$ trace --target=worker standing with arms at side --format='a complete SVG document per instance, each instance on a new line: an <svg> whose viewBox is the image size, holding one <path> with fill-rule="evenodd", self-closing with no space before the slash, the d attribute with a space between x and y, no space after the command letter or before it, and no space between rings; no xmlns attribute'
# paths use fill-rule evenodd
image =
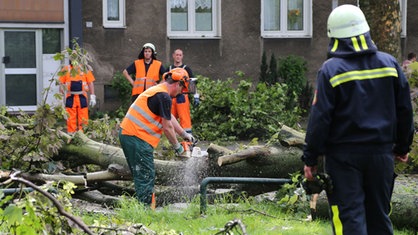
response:
<svg viewBox="0 0 418 235"><path fill-rule="evenodd" d="M190 142L195 142L194 137L183 129L171 113L171 99L181 93L183 89L187 89L189 80L187 73L184 69L178 68L170 71L163 75L163 82L144 91L134 102L129 109L120 126L119 139L125 156L133 177L137 199L146 205L150 205L151 203L155 177L155 172L153 156L153 151L157 146L163 133L164 133L178 155L182 154L184 150L183 146L177 140L176 133Z"/></svg>
<svg viewBox="0 0 418 235"><path fill-rule="evenodd" d="M310 114L306 135L303 159L305 163L304 171L306 179L312 181L317 172L318 156L325 155L325 168L333 183L333 191L327 194L334 234L339 235L393 235L393 230L389 214L391 210L390 203L395 179L394 164L395 160L406 162L413 137L413 114L408 83L397 60L393 56L379 51L371 39L369 26L362 11L354 5L340 5L329 14L327 28L330 41L328 48L328 60L324 62L317 75L317 86Z"/></svg>
<svg viewBox="0 0 418 235"><path fill-rule="evenodd" d="M188 94L180 94L172 99L172 109L171 111L175 118L178 118L181 126L183 128L189 133L192 133L192 124L190 112L190 103L189 99ZM177 49L172 53L173 60L173 64L169 66L167 72L175 68L182 68L186 70L188 74L189 78L194 78L193 72L189 66L183 64L183 52L181 49Z"/></svg>
<svg viewBox="0 0 418 235"><path fill-rule="evenodd" d="M156 50L155 46L151 43L145 43L142 48L138 56L138 59L133 62L130 66L123 70L123 74L133 87L132 90L132 102L144 91L150 87L156 85L159 81L161 76L165 71L165 69L161 62L156 58ZM131 74L135 74L135 80L132 79Z"/></svg>
<svg viewBox="0 0 418 235"><path fill-rule="evenodd" d="M65 95L65 107L68 114L67 123L67 133L72 134L79 130L82 131L83 129L83 125L87 125L89 117L88 114L88 106L94 107L96 104L96 99L93 82L96 80L91 70L84 71L79 67L71 65L66 65L63 69L64 74L59 78L60 83L66 87L60 86L60 92ZM90 100L88 103L87 95L88 91L90 94Z"/></svg>

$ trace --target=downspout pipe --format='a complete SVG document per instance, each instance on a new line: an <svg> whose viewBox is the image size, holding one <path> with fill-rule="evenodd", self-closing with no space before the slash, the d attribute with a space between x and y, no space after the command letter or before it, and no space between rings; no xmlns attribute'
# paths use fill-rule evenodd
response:
<svg viewBox="0 0 418 235"><path fill-rule="evenodd" d="M207 192L207 188L208 184L213 183L220 183L243 184L279 184L279 185L292 182L291 179L277 178L267 178L245 177L207 177L202 180L202 181L200 185L200 213L203 214L206 212L207 204L206 200Z"/></svg>

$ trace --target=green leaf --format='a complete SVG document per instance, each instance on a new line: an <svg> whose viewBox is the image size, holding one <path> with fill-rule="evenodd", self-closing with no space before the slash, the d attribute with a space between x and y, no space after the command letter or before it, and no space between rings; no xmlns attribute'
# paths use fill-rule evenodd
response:
<svg viewBox="0 0 418 235"><path fill-rule="evenodd" d="M17 224L21 224L23 220L22 212L23 212L21 208L18 207L14 204L10 204L4 211L4 213L3 213L9 224L13 224L11 225Z"/></svg>

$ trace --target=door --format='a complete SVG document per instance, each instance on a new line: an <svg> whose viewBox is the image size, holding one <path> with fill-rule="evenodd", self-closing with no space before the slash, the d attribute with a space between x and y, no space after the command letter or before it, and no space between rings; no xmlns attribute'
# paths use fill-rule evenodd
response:
<svg viewBox="0 0 418 235"><path fill-rule="evenodd" d="M0 75L0 105L4 105L7 106L9 111L17 111L21 110L26 111L35 111L38 99L39 84L37 64L39 52L38 34L36 30L18 30L8 29L6 30L0 30L0 55L2 59Z"/></svg>

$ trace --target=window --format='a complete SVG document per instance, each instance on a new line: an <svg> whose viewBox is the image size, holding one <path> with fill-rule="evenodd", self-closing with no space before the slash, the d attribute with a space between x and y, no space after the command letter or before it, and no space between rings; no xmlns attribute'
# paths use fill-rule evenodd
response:
<svg viewBox="0 0 418 235"><path fill-rule="evenodd" d="M261 0L261 33L263 37L270 38L290 37L291 38L306 38L312 36L312 7L311 0Z"/></svg>
<svg viewBox="0 0 418 235"><path fill-rule="evenodd" d="M103 0L103 27L108 28L124 28L125 26L125 0Z"/></svg>
<svg viewBox="0 0 418 235"><path fill-rule="evenodd" d="M47 29L42 29L42 46L43 54L56 54L56 53L61 51L61 29L49 28L45 28Z"/></svg>
<svg viewBox="0 0 418 235"><path fill-rule="evenodd" d="M36 106L41 97L42 86L41 84L42 80L39 69L41 48L41 30L33 29L8 29L6 30L0 30L0 57L4 58L4 66L0 66L0 105L6 105L9 111L16 111L20 109L26 111L31 111L36 110Z"/></svg>
<svg viewBox="0 0 418 235"><path fill-rule="evenodd" d="M172 38L215 38L220 37L220 0L168 0L167 9L167 35Z"/></svg>

